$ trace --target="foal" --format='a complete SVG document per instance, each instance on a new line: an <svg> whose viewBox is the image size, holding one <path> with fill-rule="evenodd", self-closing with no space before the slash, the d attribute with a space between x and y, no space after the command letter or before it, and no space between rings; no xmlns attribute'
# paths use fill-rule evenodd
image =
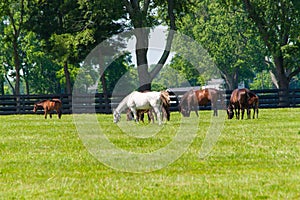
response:
<svg viewBox="0 0 300 200"><path fill-rule="evenodd" d="M62 103L60 99L53 99L51 100L44 100L34 104L33 112L36 112L38 108L43 108L44 110L44 114L46 120L47 118L47 114L49 113L51 119L52 117L51 111L55 110L57 112L59 120L61 117L62 113L61 109L62 105Z"/></svg>
<svg viewBox="0 0 300 200"><path fill-rule="evenodd" d="M249 119L251 118L250 114L251 116L251 106L253 109L253 120L255 117L255 112L256 114L256 118L258 118L258 113L259 99L258 97L254 92L250 91L248 93L249 98L248 101L248 108L247 112L248 118Z"/></svg>

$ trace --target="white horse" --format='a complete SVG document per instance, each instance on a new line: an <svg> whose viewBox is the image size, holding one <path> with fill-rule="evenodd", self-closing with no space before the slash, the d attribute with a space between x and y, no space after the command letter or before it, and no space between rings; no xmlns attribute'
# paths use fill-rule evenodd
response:
<svg viewBox="0 0 300 200"><path fill-rule="evenodd" d="M134 117L137 122L137 110L144 110L148 109L153 108L155 113L156 113L159 125L161 125L162 120L161 117L162 102L162 98L165 98L162 92L153 92L155 91L142 93L140 92L134 91L124 98L113 112L114 122L115 123L119 122L121 117L121 112L128 108L133 112Z"/></svg>

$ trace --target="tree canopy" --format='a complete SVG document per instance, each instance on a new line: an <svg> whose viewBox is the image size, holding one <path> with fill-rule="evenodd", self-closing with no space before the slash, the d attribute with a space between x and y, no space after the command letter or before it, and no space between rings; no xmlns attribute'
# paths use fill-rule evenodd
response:
<svg viewBox="0 0 300 200"><path fill-rule="evenodd" d="M74 81L86 56L101 42L113 36L128 30L134 30L136 41L135 60L130 59L133 55L127 54L120 57L109 65L101 77L99 91L105 92L112 89L120 77L134 69L133 63L136 62L137 73L132 74L133 78L138 79L140 90L151 90L151 83L157 88L171 77L180 77L187 80L193 85L205 85L213 73L207 67L205 73L199 73L196 66L186 60L179 53L175 53L171 62L167 63L170 53L171 46L175 45L176 49L186 48L182 41L177 41L174 37L175 31L190 37L199 43L203 48L207 50L225 82L228 89L235 89L241 81L250 87L277 87L281 89L287 89L291 87L299 87L300 59L300 3L296 0L200 0L170 0L166 1L158 0L104 0L100 1L78 0L57 0L49 1L27 0L0 0L0 90L0 94L43 93L71 93ZM164 26L168 27L166 46L155 64L150 65L148 59L149 36L151 29L158 26ZM94 72L86 75L86 79L95 82L95 73L101 72ZM163 68L166 64L176 71L169 73ZM190 54L196 57L199 52L193 52L190 48ZM122 45L125 41L117 41ZM179 81L177 85L184 84Z"/></svg>

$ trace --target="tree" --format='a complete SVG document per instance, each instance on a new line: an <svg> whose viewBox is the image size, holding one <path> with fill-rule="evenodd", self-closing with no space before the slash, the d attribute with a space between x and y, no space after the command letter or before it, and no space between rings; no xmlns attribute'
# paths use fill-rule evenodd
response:
<svg viewBox="0 0 300 200"><path fill-rule="evenodd" d="M21 65L19 40L22 33L23 27L25 21L28 16L28 9L27 5L28 1L26 0L2 0L0 3L0 11L2 19L3 20L5 21L6 37L6 41L11 44L12 48L13 62L15 74L15 82L14 91L13 89L14 94L19 95L20 93L20 87L21 73L20 75Z"/></svg>
<svg viewBox="0 0 300 200"><path fill-rule="evenodd" d="M287 92L291 78L300 73L299 58L300 47L299 44L299 33L300 29L299 25L300 21L300 12L293 5L292 0L278 0L274 1L264 0L242 0L242 6L247 13L250 19L254 22L261 37L270 54L271 60L275 67L275 74L278 83L279 89L283 90L280 96L280 105L288 105L288 94Z"/></svg>
<svg viewBox="0 0 300 200"><path fill-rule="evenodd" d="M252 31L253 27L252 23L247 19L247 15L240 8L234 7L229 8L223 6L215 0L211 1L199 1L191 6L190 11L178 24L178 29L185 34L193 38L205 48L209 53L226 83L227 89L233 89L238 87L238 83L243 80L253 78L255 71L260 71L267 66L264 62L265 53L263 44L260 39L258 34ZM190 69L189 65L184 65L177 62L174 67L182 67L186 68L185 71L190 73ZM207 80L209 78L209 74L201 73L202 77L202 82ZM197 79L199 73L193 73L188 75L190 78ZM196 56L198 52L194 52L195 56Z"/></svg>
<svg viewBox="0 0 300 200"><path fill-rule="evenodd" d="M36 3L32 10L32 16L26 25L27 29L31 30L38 34L41 39L45 41L47 45L45 46L44 51L49 53L61 68L58 72L60 78L65 78L60 82L66 84L66 93L71 93L74 77L78 71L74 67L79 69L79 64L95 46L113 34L121 31L123 22L116 21L122 17L123 13L122 5L116 0L95 1L81 0L68 0L64 1L58 0L53 1L40 1Z"/></svg>
<svg viewBox="0 0 300 200"><path fill-rule="evenodd" d="M158 24L158 22L155 18L153 14L157 8L157 6L163 6L163 3L158 1L142 0L132 0L130 1L126 0L122 1L126 9L131 23L136 32L134 32L136 39L136 51L135 49L137 59L138 73L140 87L139 90L142 91L151 90L151 83L152 81L162 68L166 61L169 55L172 41L173 39L175 29L176 31L175 20L175 16L174 12L175 8L175 0L168 0L167 2L168 18L169 22L170 30L167 37L167 41L165 49L160 59L154 68L150 72L149 69L147 55L149 44L149 36L150 28Z"/></svg>

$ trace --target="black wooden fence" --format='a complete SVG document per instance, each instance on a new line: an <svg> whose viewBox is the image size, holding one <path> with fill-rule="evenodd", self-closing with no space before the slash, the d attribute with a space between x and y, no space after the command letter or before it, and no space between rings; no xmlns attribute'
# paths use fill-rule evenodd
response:
<svg viewBox="0 0 300 200"><path fill-rule="evenodd" d="M34 103L45 99L60 98L63 104L63 110L62 108L64 114L71 114L72 112L72 96L65 94L53 94L49 95L4 95L0 96L0 115L15 114L32 114L33 107ZM124 96L122 95L114 95L113 97L110 95L106 96L101 93L98 93L88 97L93 97L92 101L85 101L86 96L82 95L74 95L73 98L77 99L75 106L84 112L85 110L90 111L92 107L96 113L103 113L107 114L111 113L112 108L115 108ZM268 90L253 90L259 97L259 108L275 108L282 107L279 100L282 93L280 90L272 89ZM284 95L288 95L288 104L284 107L300 107L300 89L291 89ZM171 93L171 104L170 111L177 111L179 102L185 91L180 91L182 92ZM231 91L224 91L224 98L228 101L230 97ZM200 107L200 109L210 109L209 105L205 107ZM78 101L78 99L82 99L82 101ZM39 111L40 114L43 111Z"/></svg>

